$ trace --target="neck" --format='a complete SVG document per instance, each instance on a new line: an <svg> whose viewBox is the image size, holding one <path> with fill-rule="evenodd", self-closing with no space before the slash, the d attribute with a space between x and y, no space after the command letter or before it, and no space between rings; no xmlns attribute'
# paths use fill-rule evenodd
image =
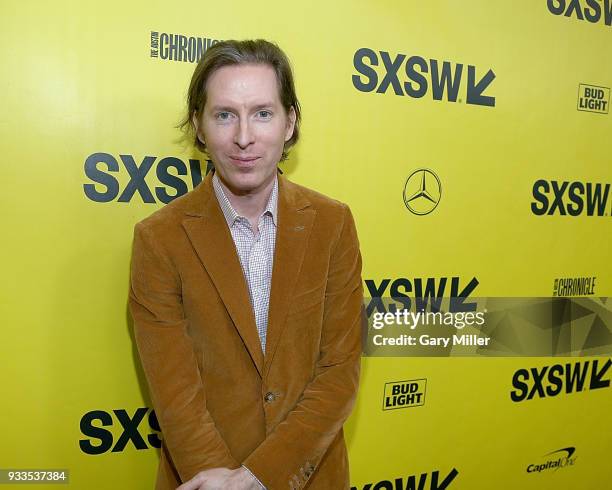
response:
<svg viewBox="0 0 612 490"><path fill-rule="evenodd" d="M266 183L260 188L245 192L237 192L230 188L222 178L220 174L218 174L219 181L228 200L237 213L249 219L252 223L256 223L259 217L264 212L272 191L275 182L276 174Z"/></svg>

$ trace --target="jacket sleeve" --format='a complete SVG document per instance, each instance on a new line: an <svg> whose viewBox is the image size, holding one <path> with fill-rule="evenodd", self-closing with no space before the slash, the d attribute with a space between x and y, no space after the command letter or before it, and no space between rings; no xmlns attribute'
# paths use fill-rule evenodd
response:
<svg viewBox="0 0 612 490"><path fill-rule="evenodd" d="M355 224L349 208L344 204L344 218L340 234L331 254L325 298L319 357L315 367L315 375L305 389L300 400L287 416L247 458L244 463L268 489L300 488L307 482L351 412L356 398L360 371L361 343L361 324L363 308L363 293L361 275L361 258Z"/></svg>
<svg viewBox="0 0 612 490"><path fill-rule="evenodd" d="M129 298L129 307L134 323L134 335L156 414L162 430L163 438L182 481L187 481L200 471L216 467L236 468L240 466L234 459L206 408L206 397L191 338L186 330L188 322L183 311L180 276L166 255L161 252L150 232L141 222L134 226L134 231Z"/></svg>

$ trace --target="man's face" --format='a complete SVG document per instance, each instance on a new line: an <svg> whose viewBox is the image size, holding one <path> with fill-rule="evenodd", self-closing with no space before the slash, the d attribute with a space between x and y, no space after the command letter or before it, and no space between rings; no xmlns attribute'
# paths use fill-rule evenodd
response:
<svg viewBox="0 0 612 490"><path fill-rule="evenodd" d="M207 81L207 100L199 122L194 115L194 122L199 140L204 141L208 152L222 181L235 195L254 194L267 190L275 177L277 165L281 157L285 142L292 137L295 121L295 112L292 107L288 115L281 103L275 71L270 65L258 64L225 66L215 71Z"/></svg>

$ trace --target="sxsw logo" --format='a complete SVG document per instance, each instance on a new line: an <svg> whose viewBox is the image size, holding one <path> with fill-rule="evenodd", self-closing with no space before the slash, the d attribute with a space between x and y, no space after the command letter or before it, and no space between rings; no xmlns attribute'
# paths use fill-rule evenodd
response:
<svg viewBox="0 0 612 490"><path fill-rule="evenodd" d="M421 98L430 93L433 100L453 102L462 102L464 97L466 104L493 107L496 102L495 96L484 95L496 76L492 69L478 70L474 65L468 65L466 70L464 64L425 58L416 55L408 56L400 53L393 55L385 51L375 51L369 48L360 48L354 54L353 65L358 74L351 75L353 86L361 92L392 93L398 96L407 96L413 98Z"/></svg>
<svg viewBox="0 0 612 490"><path fill-rule="evenodd" d="M410 475L404 478L395 478L392 480L383 480L376 482L368 483L362 486L351 486L351 490L445 490L450 487L459 473L454 467L445 477L439 470L432 471L431 474L427 473L422 473L418 475Z"/></svg>
<svg viewBox="0 0 612 490"><path fill-rule="evenodd" d="M392 382L386 383L384 388L383 405L383 410L389 410L401 408L405 408L424 405L425 401L426 379L417 379L408 381Z"/></svg>
<svg viewBox="0 0 612 490"><path fill-rule="evenodd" d="M612 26L612 0L547 0L547 6L550 13L558 16L562 15L566 17L574 17L579 20L593 23L597 23L602 21L608 26Z"/></svg>
<svg viewBox="0 0 612 490"><path fill-rule="evenodd" d="M86 197L95 202L104 203L113 201L122 202L130 202L138 194L144 203L153 203L161 202L165 204L189 191L188 183L178 176L190 176L189 183L191 190L202 181L201 165L199 160L190 158L187 163L176 157L169 156L161 158L154 156L146 156L138 158L128 154L121 155L117 158L109 153L99 152L89 155L86 159L84 165L84 173L92 182L83 184L83 189ZM151 188L145 179L150 173L154 173L160 184ZM119 176L127 174L127 183L122 187L124 179ZM206 172L212 167L209 162Z"/></svg>
<svg viewBox="0 0 612 490"><path fill-rule="evenodd" d="M563 393L567 394L610 387L610 379L606 376L612 364L612 359L608 359L605 363L598 360L578 361L574 363L556 364L540 368L520 369L515 372L512 379L512 384L515 389L510 392L510 397L513 402L521 402L536 397L540 398L553 397Z"/></svg>
<svg viewBox="0 0 612 490"><path fill-rule="evenodd" d="M453 312L468 311L474 311L477 303L471 302L466 302L480 282L473 276L467 283L463 282L460 277L420 278L411 279L403 277L393 279L386 278L379 281L372 279L364 279L367 290L367 294L371 299L366 307L366 313L369 318L374 311L382 313L394 313L399 310L411 310L413 306L415 311L426 310L428 305L431 311L440 311L444 297L449 299L449 311Z"/></svg>
<svg viewBox="0 0 612 490"><path fill-rule="evenodd" d="M79 440L79 446L84 453L91 455L98 455L109 451L114 452L120 452L126 449L127 445L131 442L136 449L141 450L161 447L161 430L154 411L144 406L136 410L131 417L125 409L117 409L110 412L102 410L95 410L85 413L80 421L80 431L86 437ZM143 436L139 430L140 426L144 424L145 416L147 421L146 423L151 432ZM110 428L118 428L120 432L118 436L114 435Z"/></svg>
<svg viewBox="0 0 612 490"><path fill-rule="evenodd" d="M606 87L602 87L584 84L579 84L578 100L577 107L578 110L603 114L607 114L609 111L610 89Z"/></svg>
<svg viewBox="0 0 612 490"><path fill-rule="evenodd" d="M576 216L583 214L590 216L608 216L607 209L612 207L612 200L610 196L610 184L594 183L576 181L572 182L540 179L533 183L532 193L534 200L531 204L531 212L538 216L554 214Z"/></svg>

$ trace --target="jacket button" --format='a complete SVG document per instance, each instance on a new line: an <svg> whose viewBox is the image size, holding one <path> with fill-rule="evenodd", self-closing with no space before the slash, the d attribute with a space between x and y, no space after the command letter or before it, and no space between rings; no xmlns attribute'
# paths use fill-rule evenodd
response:
<svg viewBox="0 0 612 490"><path fill-rule="evenodd" d="M273 401L274 401L275 397L274 393L270 392L269 392L265 394L264 399L265 401L269 403Z"/></svg>

